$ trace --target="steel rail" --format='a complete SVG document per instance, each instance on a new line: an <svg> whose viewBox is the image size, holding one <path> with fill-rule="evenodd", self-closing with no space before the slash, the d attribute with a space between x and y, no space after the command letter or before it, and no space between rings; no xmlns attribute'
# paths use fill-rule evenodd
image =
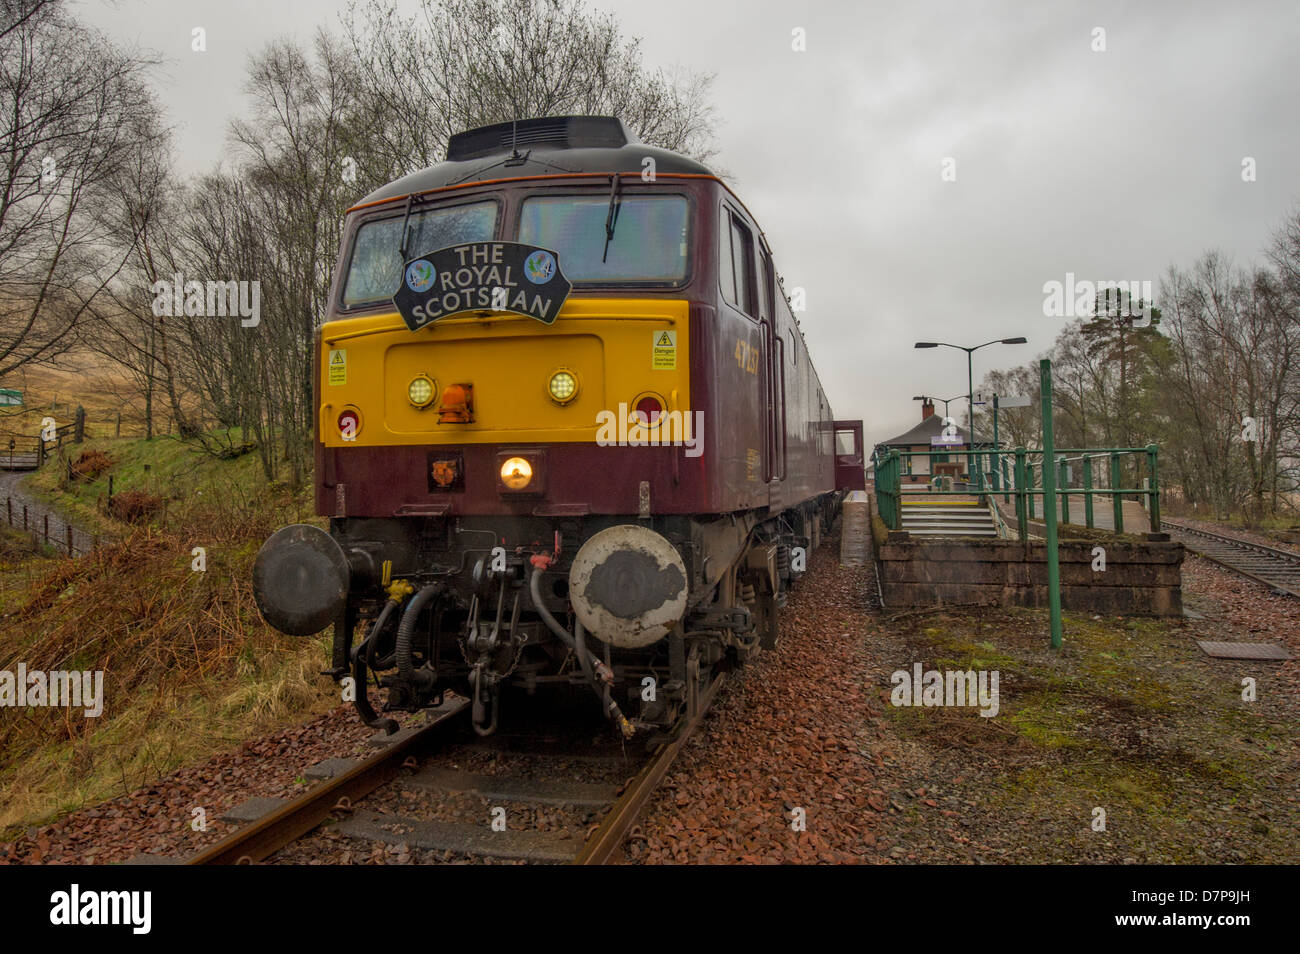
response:
<svg viewBox="0 0 1300 954"><path fill-rule="evenodd" d="M614 863L627 835L663 779L672 763L709 710L725 676L719 673L700 697L698 709L694 717L680 728L677 734L654 755L630 782L613 804L597 828L588 839L572 863L576 865L601 865Z"/></svg>
<svg viewBox="0 0 1300 954"><path fill-rule="evenodd" d="M1180 542L1202 557L1274 590L1300 598L1300 555L1271 547L1171 522L1166 519L1162 521L1162 529L1171 530L1192 538ZM1197 536L1235 550L1253 553L1274 560L1285 574L1294 576L1294 581L1280 582L1260 575L1231 560L1222 551L1212 552L1196 545Z"/></svg>
<svg viewBox="0 0 1300 954"><path fill-rule="evenodd" d="M311 789L260 819L244 826L218 842L196 853L184 862L188 865L252 864L261 861L314 829L338 808L347 808L396 776L410 756L449 731L461 721L455 717L468 710L468 700L462 700L436 715L433 721L364 760L344 773Z"/></svg>

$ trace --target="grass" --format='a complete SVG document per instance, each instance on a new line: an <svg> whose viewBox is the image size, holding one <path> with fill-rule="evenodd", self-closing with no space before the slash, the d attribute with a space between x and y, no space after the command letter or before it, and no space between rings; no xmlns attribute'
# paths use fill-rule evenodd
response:
<svg viewBox="0 0 1300 954"><path fill-rule="evenodd" d="M157 437L149 441L141 438L101 438L66 447L40 470L28 477L23 487L35 497L55 505L78 524L94 532L118 536L124 527L106 514L110 478L114 493L138 491L162 498L165 510L155 524L173 523L194 507L212 504L212 509L245 513L263 506L262 493L267 490L279 491L284 500L297 504L297 519L309 516L306 497L286 495L285 488L265 488L258 454L248 453L232 459L221 459L175 437ZM113 463L93 480L69 479L67 464L82 453L103 452Z"/></svg>
<svg viewBox="0 0 1300 954"><path fill-rule="evenodd" d="M22 746L21 753L6 752L0 775L0 838L10 839L22 828L38 825L85 806L129 792L180 767L199 763L246 740L336 706L338 696L317 676L326 652L321 638L286 646L268 645L242 673L214 674L196 683L140 687L113 709L114 693L108 689L109 703L104 716L95 721L58 713L39 727L45 740ZM77 722L100 726L86 732Z"/></svg>
<svg viewBox="0 0 1300 954"><path fill-rule="evenodd" d="M1009 817L1049 819L1054 836L1026 847L1024 860L1053 861L1075 852L1098 850L1089 824L1094 807L1105 807L1109 828L1128 855L1165 863L1245 860L1295 863L1300 857L1286 830L1297 821L1295 806L1277 797L1276 782L1292 747L1285 699L1272 709L1241 700L1239 683L1219 665L1200 656L1180 621L1065 615L1065 646L1057 653L1048 648L1044 615L1035 610L1008 610L976 614L948 613L896 624L897 633L926 668L1000 671L1000 711L994 720L982 720L971 710L885 708L899 732L934 751L959 751L973 770L987 772L980 785L994 811ZM1267 823L1254 816L1262 809L1269 811ZM1214 850L1243 852L1225 857ZM1241 809L1223 814L1225 804Z"/></svg>
<svg viewBox="0 0 1300 954"><path fill-rule="evenodd" d="M252 600L250 568L261 541L280 525L305 519L311 510L304 494L264 483L255 453L223 461L175 439L106 439L82 445L109 454L114 464L94 481L66 481L66 467L50 465L28 478L30 490L106 540L98 552L74 561L38 552L20 532L0 533L0 670L15 671L19 661L32 670L102 670L105 710L97 720L61 708L0 709L0 838L111 796L127 793L179 767L194 763L278 727L298 723L339 703L334 686L320 676L328 637L303 640L278 634L263 623ZM109 474L116 490L136 489L163 497L167 507L149 524L132 528L115 522L103 512ZM191 570L194 546L206 548L206 572Z"/></svg>

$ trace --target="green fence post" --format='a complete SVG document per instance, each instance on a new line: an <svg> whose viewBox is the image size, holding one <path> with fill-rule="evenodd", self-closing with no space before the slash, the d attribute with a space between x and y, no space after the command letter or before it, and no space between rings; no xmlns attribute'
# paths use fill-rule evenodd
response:
<svg viewBox="0 0 1300 954"><path fill-rule="evenodd" d="M892 483L892 477L890 471L892 460L889 454L882 456L878 454L874 456L875 466L875 495L878 514L888 529L896 529L891 526L892 514L892 506L890 502Z"/></svg>
<svg viewBox="0 0 1300 954"><path fill-rule="evenodd" d="M1027 513L1030 520L1034 519L1036 515L1035 505L1034 480L1034 465L1032 461L1027 461Z"/></svg>
<svg viewBox="0 0 1300 954"><path fill-rule="evenodd" d="M877 450L873 450L872 457L872 497L877 509L877 513L883 519L880 490L882 484L883 476L881 468L881 461Z"/></svg>
<svg viewBox="0 0 1300 954"><path fill-rule="evenodd" d="M1149 478L1150 482L1149 511L1151 532L1160 532L1160 515L1158 469L1158 446L1150 443L1147 448Z"/></svg>
<svg viewBox="0 0 1300 954"><path fill-rule="evenodd" d="M1055 499L1056 484L1054 468L1055 457L1052 406L1052 380L1050 359L1041 359L1040 364L1040 395L1042 410L1042 423L1044 466L1044 510L1051 642L1052 648L1061 648L1063 634L1062 630L1059 558L1055 507L1047 502Z"/></svg>
<svg viewBox="0 0 1300 954"><path fill-rule="evenodd" d="M1094 527L1094 516L1092 490L1093 489L1091 456L1085 454L1082 461L1082 478L1084 498L1085 526L1090 529Z"/></svg>
<svg viewBox="0 0 1300 954"><path fill-rule="evenodd" d="M1112 452L1110 456L1110 468L1111 496L1113 508L1114 532L1123 533L1123 505L1122 495L1117 492L1121 487L1121 473L1120 456L1118 452Z"/></svg>
<svg viewBox="0 0 1300 954"><path fill-rule="evenodd" d="M1004 503L1010 503L1010 484L1008 479L1007 460L1007 455L1003 454L999 456L999 466L1001 470L1002 483L1004 490Z"/></svg>
<svg viewBox="0 0 1300 954"><path fill-rule="evenodd" d="M1015 454L1014 474L1015 478L1015 500L1018 536L1021 542L1027 540L1026 479L1026 452L1024 447L1016 447Z"/></svg>
<svg viewBox="0 0 1300 954"><path fill-rule="evenodd" d="M1068 495L1069 483L1067 476L1068 465L1065 458L1059 458L1058 463L1058 491L1060 495L1060 504L1061 522L1066 524L1070 523L1069 499Z"/></svg>
<svg viewBox="0 0 1300 954"><path fill-rule="evenodd" d="M877 507L877 512L883 522L888 526L888 520L886 500L888 481L888 461L887 456L883 458L877 454L875 458L875 496Z"/></svg>
<svg viewBox="0 0 1300 954"><path fill-rule="evenodd" d="M892 522L891 529L900 530L901 526L901 458L899 453L896 449L890 451L892 484Z"/></svg>
<svg viewBox="0 0 1300 954"><path fill-rule="evenodd" d="M999 463L1001 459L998 417L999 403L996 393L993 398L993 447L989 457L989 468L992 472L992 488L995 493L1001 489L999 478Z"/></svg>

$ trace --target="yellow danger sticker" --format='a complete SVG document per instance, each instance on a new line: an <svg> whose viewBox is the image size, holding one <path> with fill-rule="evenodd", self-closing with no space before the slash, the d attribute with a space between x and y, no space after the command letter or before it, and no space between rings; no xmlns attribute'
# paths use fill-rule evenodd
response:
<svg viewBox="0 0 1300 954"><path fill-rule="evenodd" d="M346 384L347 374L347 361L345 349L331 349L329 353L328 372L328 384L333 386Z"/></svg>
<svg viewBox="0 0 1300 954"><path fill-rule="evenodd" d="M652 351L652 369L659 370L675 370L677 353L677 331L652 331L653 340Z"/></svg>

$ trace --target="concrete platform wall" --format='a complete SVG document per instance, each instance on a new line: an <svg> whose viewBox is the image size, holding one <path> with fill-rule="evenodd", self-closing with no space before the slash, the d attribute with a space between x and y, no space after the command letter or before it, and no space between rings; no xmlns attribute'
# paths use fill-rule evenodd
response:
<svg viewBox="0 0 1300 954"><path fill-rule="evenodd" d="M1040 607L1048 606L1046 548L1042 542L1023 543L1009 540L919 540L894 531L876 550L885 607L892 608L922 607L942 603L974 603L1003 606ZM1156 616L1182 615L1181 566L1184 556L1183 544L1171 542L1113 542L1063 542L1059 545L1062 605L1066 610L1107 614ZM1105 570L1093 570L1095 546L1105 547Z"/></svg>

